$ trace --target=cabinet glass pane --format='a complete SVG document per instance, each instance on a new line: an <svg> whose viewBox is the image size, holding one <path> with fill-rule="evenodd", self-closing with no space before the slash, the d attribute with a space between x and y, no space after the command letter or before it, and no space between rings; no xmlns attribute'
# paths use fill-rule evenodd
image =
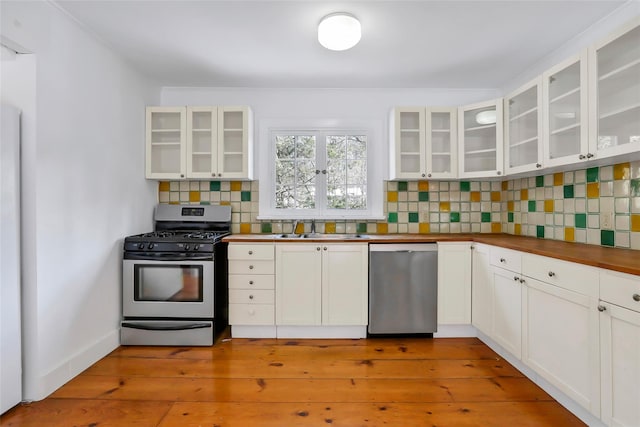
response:
<svg viewBox="0 0 640 427"><path fill-rule="evenodd" d="M509 155L509 167L517 167L537 163L538 159L538 146L539 142L538 127L538 107L537 86L534 86L524 92L515 96L509 100L509 139L508 143Z"/></svg>
<svg viewBox="0 0 640 427"><path fill-rule="evenodd" d="M576 126L567 129L561 132L552 133L549 138L549 150L551 159L559 158L571 155L578 154L580 151L580 128Z"/></svg>
<svg viewBox="0 0 640 427"><path fill-rule="evenodd" d="M179 131L181 127L181 116L179 112L151 112L151 128L154 130L175 130Z"/></svg>
<svg viewBox="0 0 640 427"><path fill-rule="evenodd" d="M567 95L570 91L579 91L580 87L580 62L575 62L575 63L564 69L549 77L549 96L550 102L554 102L556 98Z"/></svg>
<svg viewBox="0 0 640 427"><path fill-rule="evenodd" d="M193 172L200 173L210 173L212 170L212 156L209 154L194 154L192 158L191 168Z"/></svg>
<svg viewBox="0 0 640 427"><path fill-rule="evenodd" d="M206 153L210 154L212 150L212 134L211 130L192 130L192 151L195 153Z"/></svg>
<svg viewBox="0 0 640 427"><path fill-rule="evenodd" d="M549 106L548 110L549 132L549 153L551 159L580 154L580 131L581 116L580 111L580 62L577 62L549 77Z"/></svg>
<svg viewBox="0 0 640 427"><path fill-rule="evenodd" d="M509 161L509 167L516 167L531 164L537 162L538 154L538 140L537 138L510 148Z"/></svg>
<svg viewBox="0 0 640 427"><path fill-rule="evenodd" d="M179 144L173 144L169 145L153 145L151 148L151 164L152 166L151 173L180 173L180 155L181 148Z"/></svg>
<svg viewBox="0 0 640 427"><path fill-rule="evenodd" d="M534 86L522 93L515 96L509 100L509 117L513 119L533 109L537 109L538 102L537 95L537 86Z"/></svg>
<svg viewBox="0 0 640 427"><path fill-rule="evenodd" d="M420 136L418 132L407 132L403 131L401 134L400 149L401 153L416 153L420 152Z"/></svg>
<svg viewBox="0 0 640 427"><path fill-rule="evenodd" d="M212 126L212 112L192 112L192 128L195 129L207 130L211 130Z"/></svg>
<svg viewBox="0 0 640 427"><path fill-rule="evenodd" d="M180 130L151 130L151 140L152 144L156 143L160 144L167 143L171 143L180 144Z"/></svg>
<svg viewBox="0 0 640 427"><path fill-rule="evenodd" d="M229 111L223 113L224 129L243 129L243 111Z"/></svg>
<svg viewBox="0 0 640 427"><path fill-rule="evenodd" d="M420 155L416 154L412 155L402 154L401 157L401 171L405 173L420 173Z"/></svg>
<svg viewBox="0 0 640 427"><path fill-rule="evenodd" d="M243 157L241 153L236 154L224 154L224 163L223 168L225 173L239 173L243 171Z"/></svg>
<svg viewBox="0 0 640 427"><path fill-rule="evenodd" d="M443 130L450 131L450 118L451 114L447 112L432 112L431 115L431 126L433 130Z"/></svg>
<svg viewBox="0 0 640 427"><path fill-rule="evenodd" d="M602 149L640 141L640 26L599 49L597 53L598 124L598 149Z"/></svg>
<svg viewBox="0 0 640 427"><path fill-rule="evenodd" d="M400 125L401 129L406 130L404 129L413 130L418 130L420 127L420 116L418 112L400 112Z"/></svg>
<svg viewBox="0 0 640 427"><path fill-rule="evenodd" d="M243 150L243 132L240 130L224 130L223 151L225 153L241 153Z"/></svg>
<svg viewBox="0 0 640 427"><path fill-rule="evenodd" d="M431 135L432 155L437 154L450 154L451 150L451 142L450 144L451 136L449 130L441 132L433 131Z"/></svg>
<svg viewBox="0 0 640 427"><path fill-rule="evenodd" d="M433 155L432 160L432 168L434 173L446 173L451 172L451 156L448 154L443 154L441 155Z"/></svg>
<svg viewBox="0 0 640 427"><path fill-rule="evenodd" d="M480 172L496 169L496 142L497 138L496 127L496 111L494 106L466 111L464 115L464 172Z"/></svg>

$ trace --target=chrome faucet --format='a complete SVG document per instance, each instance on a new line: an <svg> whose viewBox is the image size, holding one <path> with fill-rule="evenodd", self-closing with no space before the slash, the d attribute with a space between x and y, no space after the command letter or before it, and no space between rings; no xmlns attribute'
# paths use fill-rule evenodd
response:
<svg viewBox="0 0 640 427"><path fill-rule="evenodd" d="M311 227L310 232L311 234L315 234L316 232L316 228L315 219L312 219L311 222Z"/></svg>

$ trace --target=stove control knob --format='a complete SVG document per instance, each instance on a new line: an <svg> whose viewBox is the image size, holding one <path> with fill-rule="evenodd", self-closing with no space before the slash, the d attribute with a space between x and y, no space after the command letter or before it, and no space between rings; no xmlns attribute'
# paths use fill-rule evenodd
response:
<svg viewBox="0 0 640 427"><path fill-rule="evenodd" d="M155 247L154 243L150 243L148 246L148 249L153 249Z"/></svg>
<svg viewBox="0 0 640 427"><path fill-rule="evenodd" d="M185 245L185 250L190 250L190 245L188 244Z"/></svg>
<svg viewBox="0 0 640 427"><path fill-rule="evenodd" d="M140 249L140 250L144 249L145 246L144 243L139 243L138 245L138 249Z"/></svg>
<svg viewBox="0 0 640 427"><path fill-rule="evenodd" d="M193 250L196 250L197 251L200 247L198 244L195 244L193 248Z"/></svg>

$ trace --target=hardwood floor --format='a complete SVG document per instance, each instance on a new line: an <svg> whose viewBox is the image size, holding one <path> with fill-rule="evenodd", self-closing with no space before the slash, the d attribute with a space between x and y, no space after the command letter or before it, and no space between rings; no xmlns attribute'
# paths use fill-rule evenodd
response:
<svg viewBox="0 0 640 427"><path fill-rule="evenodd" d="M90 426L94 427L113 426L171 427L200 426L216 427L327 426L580 426L585 425L480 341L474 338L434 339L412 338L386 338L361 340L255 340L237 339L221 341L212 347L120 347L81 374L43 401L20 405L0 417L1 426Z"/></svg>

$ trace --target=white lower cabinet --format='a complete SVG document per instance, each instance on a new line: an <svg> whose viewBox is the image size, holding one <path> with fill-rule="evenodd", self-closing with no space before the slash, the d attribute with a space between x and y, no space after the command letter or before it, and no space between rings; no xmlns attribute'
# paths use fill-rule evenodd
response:
<svg viewBox="0 0 640 427"><path fill-rule="evenodd" d="M623 274L601 271L600 280L600 293L601 301L599 306L600 326L601 383L602 399L601 418L607 425L619 427L640 427L640 277Z"/></svg>
<svg viewBox="0 0 640 427"><path fill-rule="evenodd" d="M294 326L333 325L344 326L355 325L364 326L368 322L368 248L366 244L283 243L276 245L276 325L289 325Z"/></svg>
<svg viewBox="0 0 640 427"><path fill-rule="evenodd" d="M490 336L499 344L517 358L521 359L522 341L522 288L521 279L518 274L505 269L499 268L494 266L492 269L492 280L493 284L492 295L492 328Z"/></svg>
<svg viewBox="0 0 640 427"><path fill-rule="evenodd" d="M493 295L492 272L490 261L490 246L479 244L474 244L472 254L472 325L482 332L487 335L491 335L493 310Z"/></svg>
<svg viewBox="0 0 640 427"><path fill-rule="evenodd" d="M471 324L471 242L438 242L438 324Z"/></svg>

